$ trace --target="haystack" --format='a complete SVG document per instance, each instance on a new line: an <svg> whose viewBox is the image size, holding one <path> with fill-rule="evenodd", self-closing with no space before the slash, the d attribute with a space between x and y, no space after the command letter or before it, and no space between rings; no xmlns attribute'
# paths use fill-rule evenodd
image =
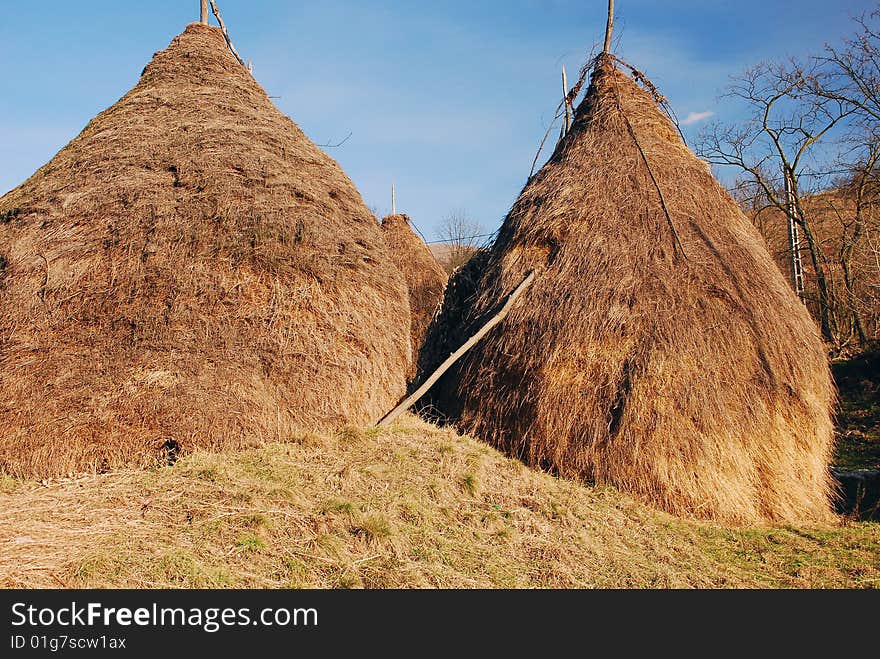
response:
<svg viewBox="0 0 880 659"><path fill-rule="evenodd" d="M385 217L382 221L382 232L392 260L403 275L408 286L411 312L411 328L410 332L413 354L417 355L423 342L428 327L435 315L443 296L447 281L447 275L427 246L415 233L411 227L409 217L404 214L396 214ZM416 371L416 361L414 358L408 375L411 380Z"/></svg>
<svg viewBox="0 0 880 659"><path fill-rule="evenodd" d="M614 486L674 514L741 524L829 519L832 383L816 327L774 263L758 233L703 162L691 153L650 94L603 56L596 68L571 130L545 166L527 184L504 223L488 257L473 300L461 323L464 336L479 327L532 270L538 275L507 317L452 370L431 401L462 428L528 463L566 476ZM449 355L447 311L461 306L448 299L426 342L426 351Z"/></svg>
<svg viewBox="0 0 880 659"><path fill-rule="evenodd" d="M219 29L195 24L154 57L134 89L91 122L80 135L21 186L0 198L0 263L4 263L0 299L0 471L42 478L75 471L154 464L158 457L198 448L239 448L304 432L373 422L405 393L405 375L410 366L408 301L405 282L388 255L375 219L344 172L273 105L266 93L229 52Z"/></svg>
<svg viewBox="0 0 880 659"><path fill-rule="evenodd" d="M480 249L467 261L453 272L449 278L439 307L427 329L420 349L416 356L416 375L413 383L421 383L427 380L442 362L467 341L476 328L470 314L476 302L480 282L491 253L489 249ZM415 408L420 415L434 422L447 423L451 409L455 409L455 377L446 374L416 403Z"/></svg>

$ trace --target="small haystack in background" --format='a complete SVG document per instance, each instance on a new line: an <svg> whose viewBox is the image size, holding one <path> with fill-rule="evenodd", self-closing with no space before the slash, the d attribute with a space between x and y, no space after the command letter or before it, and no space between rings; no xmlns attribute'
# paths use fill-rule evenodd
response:
<svg viewBox="0 0 880 659"><path fill-rule="evenodd" d="M538 276L507 316L438 384L429 401L462 429L531 464L568 476L615 486L671 513L732 523L785 522L829 519L832 385L818 330L774 263L757 231L704 164L683 144L672 122L660 111L656 98L620 71L609 54L597 59L590 87L569 131L547 164L526 185L487 256L476 289L452 281L440 316L428 332L420 371L431 372L439 359L458 347L448 327L461 324L457 337L472 335L532 271ZM456 290L466 291L474 303L449 300Z"/></svg>
<svg viewBox="0 0 880 659"><path fill-rule="evenodd" d="M281 113L227 47L222 30L194 23L151 61L134 90L91 122L84 131L29 180L0 199L0 472L44 478L74 471L155 464L158 454L173 456L193 448L234 448L291 437L291 433L375 422L405 391L409 359L409 307L405 281L390 259L376 221L341 168Z"/></svg>
<svg viewBox="0 0 880 659"><path fill-rule="evenodd" d="M383 236L393 262L403 275L409 289L411 316L411 329L410 334L413 353L413 362L408 374L410 380L416 374L416 359L423 342L428 327L435 315L443 296L447 281L447 275L427 246L415 233L410 224L410 218L404 214L394 214L384 218L381 224Z"/></svg>
<svg viewBox="0 0 880 659"><path fill-rule="evenodd" d="M449 278L438 310L426 329L420 350L416 356L416 375L414 382L420 383L426 380L445 359L468 340L474 329L468 321L470 311L476 303L479 285L491 252L487 249L480 249L467 262L455 270ZM435 421L444 421L444 414L435 411L449 408L449 401L454 399L454 378L444 375L418 402L416 409L424 416Z"/></svg>

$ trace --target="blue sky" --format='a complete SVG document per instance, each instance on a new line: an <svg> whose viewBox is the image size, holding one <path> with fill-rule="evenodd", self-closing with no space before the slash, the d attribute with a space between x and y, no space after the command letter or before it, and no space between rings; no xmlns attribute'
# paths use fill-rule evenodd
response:
<svg viewBox="0 0 880 659"><path fill-rule="evenodd" d="M254 63L256 77L280 106L316 143L334 143L351 134L344 146L327 149L355 182L368 205L381 214L389 210L391 181L398 187L398 205L432 239L443 217L461 208L491 231L497 227L524 184L537 148L561 96L560 67L564 63L573 79L604 29L606 0L437 0L433 2L389 0L217 0L239 52ZM197 0L84 0L80 2L0 0L0 194L19 184L76 135L94 115L115 102L136 83L143 66L199 13ZM810 53L853 32L850 17L873 8L867 0L736 1L708 0L617 0L617 53L645 72L664 93L681 119L696 115L684 134L695 138L708 112L723 121L737 118L734 104L718 97L729 77L762 60Z"/></svg>

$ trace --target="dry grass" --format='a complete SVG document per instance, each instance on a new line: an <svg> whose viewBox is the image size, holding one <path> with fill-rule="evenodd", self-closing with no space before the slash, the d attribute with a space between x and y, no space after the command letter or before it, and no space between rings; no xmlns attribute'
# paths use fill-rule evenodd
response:
<svg viewBox="0 0 880 659"><path fill-rule="evenodd" d="M426 244L415 234L410 225L410 218L406 215L398 214L385 217L382 221L382 234L393 262L403 275L408 287L411 313L411 343L414 355L417 355L423 343L427 329L435 315L442 300L448 277ZM410 380L415 376L417 363L414 357L408 376Z"/></svg>
<svg viewBox="0 0 880 659"><path fill-rule="evenodd" d="M404 280L391 261L375 219L344 172L273 105L265 92L231 56L218 29L192 24L147 66L138 85L116 104L93 120L77 138L25 183L0 199L0 468L14 475L42 477L131 466L153 466L170 439L183 450L237 448L278 441L292 433L374 422L402 397L410 364L408 299Z"/></svg>
<svg viewBox="0 0 880 659"><path fill-rule="evenodd" d="M507 318L451 371L433 404L465 431L532 465L554 469L560 475L614 486L673 514L734 523L816 521L829 518L832 384L817 329L771 259L760 235L702 162L691 153L649 93L608 63L598 67L571 130L545 167L530 180L502 226L470 305L450 299L457 287L454 277L440 317L425 344L435 356L451 353L446 327L462 325L456 316L464 306L464 335L470 334L533 269L541 274Z"/></svg>
<svg viewBox="0 0 880 659"><path fill-rule="evenodd" d="M402 588L421 587L876 587L880 581L880 526L868 524L731 530L682 520L648 509L610 487L590 488L531 470L485 445L405 416L394 428L384 432L351 430L331 436L307 435L290 444L277 444L235 454L195 453L173 466L150 471L126 471L40 485L20 482L0 495L0 587L339 587Z"/></svg>

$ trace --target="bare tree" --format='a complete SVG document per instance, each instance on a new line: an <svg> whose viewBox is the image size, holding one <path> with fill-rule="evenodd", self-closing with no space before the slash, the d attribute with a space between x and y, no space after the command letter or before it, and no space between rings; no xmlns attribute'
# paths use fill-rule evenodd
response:
<svg viewBox="0 0 880 659"><path fill-rule="evenodd" d="M486 228L480 222L470 217L466 211L459 209L451 212L442 219L438 234L439 238L446 246L446 252L441 261L449 274L467 262L485 241Z"/></svg>
<svg viewBox="0 0 880 659"><path fill-rule="evenodd" d="M855 201L854 207L838 214L842 230L839 260L843 273L847 305L855 332L864 346L869 340L862 318L865 314L876 327L877 310L875 293L880 283L880 268L871 241L877 229L877 208L880 203L880 112L880 29L876 25L880 19L880 9L856 18L857 32L840 47L826 45L823 53L814 59L825 67L827 73L821 84L816 86L815 93L824 98L851 106L855 119L850 134L844 142L849 147L841 161L841 168L849 171L844 184ZM865 294L874 304L865 304L859 297L859 289L863 289ZM868 240L869 244L863 249L862 240Z"/></svg>
<svg viewBox="0 0 880 659"><path fill-rule="evenodd" d="M832 131L853 114L854 108L846 100L816 94L826 75L821 62L811 61L808 66L792 61L780 65L763 62L733 79L726 96L745 103L749 118L741 123L724 126L716 121L701 135L697 148L699 154L713 165L723 165L737 167L762 195L768 206L778 209L788 222L792 281L797 292L802 295L799 237L803 235L816 283L815 296L811 300L825 341L834 342L836 330L832 309L834 292L827 273L828 263L804 204L804 197L825 188L834 170L827 154Z"/></svg>
<svg viewBox="0 0 880 659"><path fill-rule="evenodd" d="M873 271L877 276L868 280L868 294L875 309L880 307L880 222L867 229L865 237L868 248L869 259L869 267L873 266Z"/></svg>
<svg viewBox="0 0 880 659"><path fill-rule="evenodd" d="M851 171L839 186L846 193L841 197L850 203L830 202L831 209L838 222L839 248L837 257L843 280L845 305L850 328L861 346L867 345L869 340L862 318L863 313L872 311L861 307L857 289L863 276L870 279L872 273L864 269L865 264L855 257L861 253L861 244L866 234L876 223L876 210L879 200L878 162L880 164L880 139L870 133L860 144L855 140L848 141L858 143L853 150L861 157L850 167Z"/></svg>
<svg viewBox="0 0 880 659"><path fill-rule="evenodd" d="M826 44L824 53L814 59L825 67L826 73L821 85L816 88L816 93L826 98L853 105L857 114L869 121L880 122L880 29L873 24L880 21L880 9L855 19L857 26L857 34L853 37L845 40L841 48Z"/></svg>
<svg viewBox="0 0 880 659"><path fill-rule="evenodd" d="M763 64L734 79L727 95L743 102L750 112L747 120L735 125L714 125L702 135L698 151L711 163L735 166L742 173L734 186L734 195L764 236L779 261L787 261L789 270L796 274L798 244L790 236L803 234L807 291L804 298L820 325L824 336L838 352L865 348L880 339L880 261L876 252L880 230L880 8L855 19L854 35L808 59L804 65L794 61L781 65ZM786 253L781 252L783 221L789 225L789 247Z"/></svg>

